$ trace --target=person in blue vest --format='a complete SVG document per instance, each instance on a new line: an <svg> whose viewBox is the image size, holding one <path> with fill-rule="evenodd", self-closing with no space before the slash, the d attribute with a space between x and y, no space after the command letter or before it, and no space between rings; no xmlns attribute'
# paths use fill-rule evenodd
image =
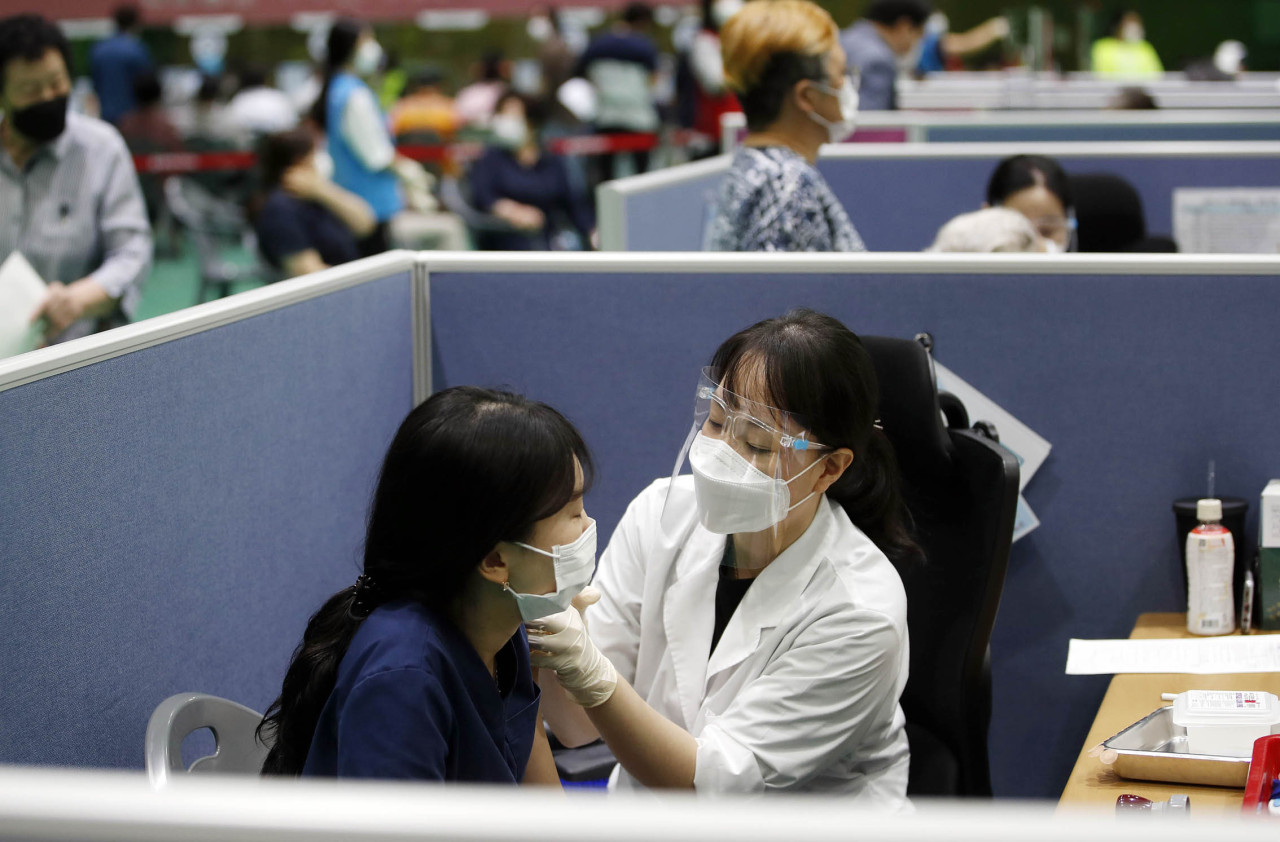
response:
<svg viewBox="0 0 1280 842"><path fill-rule="evenodd" d="M134 91L134 78L154 69L150 52L137 36L141 29L141 16L136 6L129 5L117 8L113 14L116 30L115 34L95 45L90 52L90 70L95 92L99 101L100 115L103 120L115 124L137 106Z"/></svg>
<svg viewBox="0 0 1280 842"><path fill-rule="evenodd" d="M362 256L380 253L389 249L389 223L405 206L399 181L425 186L427 178L420 164L396 153L386 118L373 91L363 80L377 72L383 60L383 52L369 25L350 18L341 18L335 21L328 35L323 88L312 111L312 118L328 138L328 151L333 163L333 181L341 187L361 197L373 208L378 224L374 231L359 242Z"/></svg>
<svg viewBox="0 0 1280 842"><path fill-rule="evenodd" d="M595 522L586 515L582 499L593 469L582 436L553 408L511 393L461 385L436 393L408 415L393 439L383 463L369 515L362 572L355 584L332 595L309 621L275 700L257 731L269 750L262 772L271 775L560 786L540 714L540 692L532 671L528 637L522 623L563 611L588 583L596 568Z"/></svg>

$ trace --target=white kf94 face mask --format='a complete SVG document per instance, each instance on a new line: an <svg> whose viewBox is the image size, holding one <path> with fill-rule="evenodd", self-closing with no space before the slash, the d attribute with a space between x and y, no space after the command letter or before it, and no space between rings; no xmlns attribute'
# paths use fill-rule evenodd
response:
<svg viewBox="0 0 1280 842"><path fill-rule="evenodd" d="M838 143L847 139L856 130L859 105L859 79L850 75L845 78L842 86L836 89L820 82L814 82L814 86L819 90L837 98L840 110L840 121L831 121L814 111L809 111L810 117L827 128L830 143Z"/></svg>
<svg viewBox="0 0 1280 842"><path fill-rule="evenodd" d="M709 531L720 534L755 533L770 528L783 520L787 514L813 496L815 491L791 505L789 484L825 460L820 458L790 480L771 477L758 469L726 442L699 433L690 447L689 460L693 473L696 503L702 525Z"/></svg>
<svg viewBox="0 0 1280 842"><path fill-rule="evenodd" d="M596 568L596 523L593 519L581 536L569 545L554 545L550 552L519 542L512 542L516 545L553 559L556 590L548 594L528 594L515 591L505 582L503 588L516 599L522 619L527 623L568 609L573 599L590 583Z"/></svg>

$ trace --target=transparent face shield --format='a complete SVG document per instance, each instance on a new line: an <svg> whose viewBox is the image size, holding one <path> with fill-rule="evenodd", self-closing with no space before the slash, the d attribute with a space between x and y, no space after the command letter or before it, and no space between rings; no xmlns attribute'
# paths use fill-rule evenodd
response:
<svg viewBox="0 0 1280 842"><path fill-rule="evenodd" d="M787 412L724 389L710 368L702 370L695 393L693 422L673 469L671 489L692 485L699 523L713 533L740 536L734 544L749 551L735 555L735 563L742 567L764 566L776 556L795 529L795 514L807 515L825 455L831 449L811 439L808 432ZM669 491L662 518L664 531L673 536L687 520L688 495Z"/></svg>

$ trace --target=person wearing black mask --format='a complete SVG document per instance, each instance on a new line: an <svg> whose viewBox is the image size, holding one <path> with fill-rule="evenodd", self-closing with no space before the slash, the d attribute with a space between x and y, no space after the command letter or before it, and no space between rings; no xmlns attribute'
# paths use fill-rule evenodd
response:
<svg viewBox="0 0 1280 842"><path fill-rule="evenodd" d="M70 49L58 26L39 15L23 14L0 19L0 208L0 262L17 250L48 283L48 295L32 319L42 319L47 342L63 341L126 322L138 298L152 259L152 238L137 177L128 149L118 132L105 122L68 112L68 96L71 90Z"/></svg>

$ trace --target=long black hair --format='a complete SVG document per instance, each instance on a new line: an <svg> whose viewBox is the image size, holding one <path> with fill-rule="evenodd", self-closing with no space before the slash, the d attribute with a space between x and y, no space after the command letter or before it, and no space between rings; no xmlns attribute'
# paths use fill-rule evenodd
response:
<svg viewBox="0 0 1280 842"><path fill-rule="evenodd" d="M376 584L372 591L351 586L332 595L310 619L284 679L281 695L272 703L256 733L270 748L262 773L295 776L302 771L320 714L335 684L340 663L367 611L390 600L412 599L447 616L478 565L500 541L526 541L537 522L558 511L576 495L575 456L583 471L585 491L593 472L590 458L582 437L562 415L549 406L508 392L459 386L437 393L409 414L394 437L383 464L371 507L364 550L363 573Z"/></svg>
<svg viewBox="0 0 1280 842"><path fill-rule="evenodd" d="M807 309L795 309L782 316L762 321L733 335L718 348L711 361L712 375L730 392L744 394L738 387L760 372L767 395L750 397L790 413L818 442L833 448L849 447L856 458L826 493L841 504L854 524L872 540L900 570L922 559L923 552L912 536L894 449L882 430L875 427L880 393L871 356L855 333L835 318Z"/></svg>
<svg viewBox="0 0 1280 842"><path fill-rule="evenodd" d="M329 93L333 77L353 58L361 35L368 26L355 18L341 17L334 21L327 36L325 60L323 66L323 84L320 94L312 108L311 117L322 130L327 130L327 117Z"/></svg>
<svg viewBox="0 0 1280 842"><path fill-rule="evenodd" d="M1041 185L1058 198L1067 213L1074 207L1067 175L1057 161L1047 156L1022 154L1005 158L997 166L989 180L986 191L986 202L993 207L1002 205L1010 196L1027 188Z"/></svg>

